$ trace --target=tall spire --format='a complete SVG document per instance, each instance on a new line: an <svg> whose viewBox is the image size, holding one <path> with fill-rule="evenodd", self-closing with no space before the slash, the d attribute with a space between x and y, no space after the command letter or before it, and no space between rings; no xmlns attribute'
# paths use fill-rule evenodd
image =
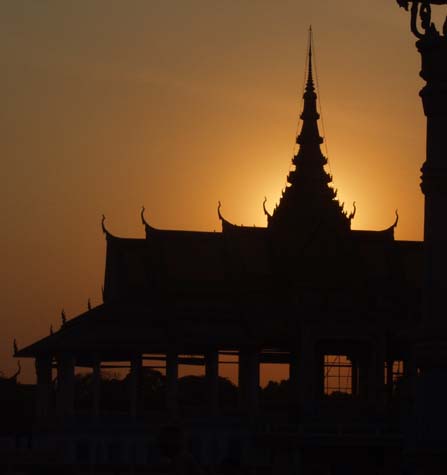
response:
<svg viewBox="0 0 447 475"><path fill-rule="evenodd" d="M309 32L309 40L308 61L308 66L307 77L306 90L314 90L313 78L312 73L312 28L310 25Z"/></svg>
<svg viewBox="0 0 447 475"><path fill-rule="evenodd" d="M312 62L313 43L312 40L312 29L310 26L309 33L309 42L307 79L303 97L303 110L300 117L303 122L301 133L296 139L297 144L309 143L311 142L318 146L323 142L323 138L319 134L317 122L319 120L320 116L317 110L317 97L315 90L313 79Z"/></svg>
<svg viewBox="0 0 447 475"><path fill-rule="evenodd" d="M307 76L303 96L303 108L300 117L302 121L301 130L296 139L299 149L291 162L296 168L290 172L287 178L287 186L278 206L269 220L269 226L302 227L311 222L327 222L330 227L336 227L349 228L349 221L336 198L336 191L329 185L332 181L331 175L324 170L328 159L321 153L320 145L324 142L319 133L318 122L320 115L317 109L317 95L315 91L313 76L313 58L314 54L312 32L310 27L309 32L307 67Z"/></svg>

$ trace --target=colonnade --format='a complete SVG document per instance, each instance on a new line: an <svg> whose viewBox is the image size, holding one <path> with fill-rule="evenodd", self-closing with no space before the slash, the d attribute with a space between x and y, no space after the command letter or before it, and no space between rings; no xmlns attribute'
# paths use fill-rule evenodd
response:
<svg viewBox="0 0 447 475"><path fill-rule="evenodd" d="M300 406L303 415L311 411L322 393L324 373L322 358L316 351L316 339L303 336L301 343L297 350L289 353L289 379L291 402ZM384 367L387 360L386 343L383 338L373 346L365 363L352 359L352 395L364 397L370 402L381 403L385 401L387 390L384 383ZM258 348L246 347L239 350L238 377L239 408L244 414L253 415L258 414L261 353ZM68 352L55 357L57 372L56 413L60 416L73 416L75 411L75 357ZM36 357L37 391L36 399L37 405L37 418L46 419L51 413L52 374L53 359L50 355ZM219 350L209 350L204 353L205 375L206 409L209 414L217 414L219 410ZM178 409L178 376L179 356L174 349L165 353L166 387L165 408L174 415ZM129 390L129 415L134 418L139 415L143 396L141 389L143 358L142 354L135 354L130 357ZM97 354L92 360L92 413L98 417L101 411L100 383L101 379L101 359ZM360 394L358 387L357 369L359 365L363 387L367 387L367 394ZM388 382L392 380L392 369L388 369Z"/></svg>

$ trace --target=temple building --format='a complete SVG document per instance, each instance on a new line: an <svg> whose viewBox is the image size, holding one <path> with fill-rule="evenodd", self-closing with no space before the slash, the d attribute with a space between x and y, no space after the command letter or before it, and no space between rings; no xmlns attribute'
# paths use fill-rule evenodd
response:
<svg viewBox="0 0 447 475"><path fill-rule="evenodd" d="M264 202L267 227L237 226L227 219L219 202L218 213L222 226L221 232L158 230L141 215L146 237L130 239L114 236L102 222L107 244L103 303L68 321L64 315L61 329L15 352L15 357L35 359L37 377L36 400L36 435L45 428L46 440L65 440L70 462L83 456L98 464L107 459L106 446L115 432L110 421L106 424L102 407L101 372L110 367L128 366L127 412L118 430L127 455L135 463L152 463L154 436L164 423L182 424L193 437L197 462L216 467L230 459L237 465L293 473L387 473L400 464L406 415L411 404L409 382L418 369L413 357L412 337L421 317L421 300L423 255L421 242L399 241L393 237L398 218L385 229L379 231L351 229L356 207L348 211L340 204L323 156L310 46L298 147L285 189L276 208L269 212ZM260 398L260 366L265 363L287 365L289 376L279 404L272 408ZM200 410L190 411L179 398L179 366L188 364L203 367L202 401ZM229 357L238 368L237 403L231 407L223 403L219 376ZM145 401L144 376L150 368L160 368L164 376L163 402L156 410ZM91 404L87 415L76 410L76 368L91 371Z"/></svg>

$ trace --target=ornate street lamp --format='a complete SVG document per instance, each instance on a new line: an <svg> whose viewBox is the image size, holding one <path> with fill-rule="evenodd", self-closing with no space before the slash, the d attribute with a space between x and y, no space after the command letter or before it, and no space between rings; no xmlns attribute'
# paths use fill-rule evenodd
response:
<svg viewBox="0 0 447 475"><path fill-rule="evenodd" d="M411 12L411 30L417 38L416 45L422 59L421 77L427 82L420 92L425 114L427 118L426 159L422 167L421 188L425 196L424 245L425 251L424 295L424 325L428 328L442 327L447 330L446 318L447 310L446 302L447 290L447 117L447 17L441 34L432 21L432 5L447 5L447 0L397 0L398 5Z"/></svg>
<svg viewBox="0 0 447 475"><path fill-rule="evenodd" d="M417 38L421 39L430 37L439 39L440 35L435 26L431 21L431 4L442 5L447 5L447 0L397 0L397 3L408 11L411 2L411 30ZM447 17L443 27L443 35L446 36L447 22ZM420 20L422 32L418 29L418 16Z"/></svg>
<svg viewBox="0 0 447 475"><path fill-rule="evenodd" d="M421 77L427 82L420 92L425 114L427 118L426 159L422 167L421 188L425 198L424 225L424 266L423 303L421 324L414 339L414 350L415 362L420 374L415 380L413 396L414 403L411 423L407 424L409 457L412 461L413 467L419 466L414 473L434 473L429 467L433 462L434 458L439 457L447 464L445 450L435 454L438 449L447 447L447 283L447 17L440 32L432 21L432 5L447 5L447 0L397 0L397 4L411 12L410 27L417 40L416 45L422 60Z"/></svg>

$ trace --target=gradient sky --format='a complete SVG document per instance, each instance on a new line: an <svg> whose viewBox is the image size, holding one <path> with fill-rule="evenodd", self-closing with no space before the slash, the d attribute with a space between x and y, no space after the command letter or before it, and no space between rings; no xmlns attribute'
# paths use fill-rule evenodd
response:
<svg viewBox="0 0 447 475"><path fill-rule="evenodd" d="M423 198L419 188L420 167L425 155L425 122L418 93L421 86L419 57L409 27L409 16L391 0L277 0L128 0L38 0L4 0L0 3L1 177L1 298L0 369L8 376L17 365L11 356L14 336L21 347L59 327L62 307L69 318L85 310L90 297L93 305L100 304L106 242L100 228L101 213L105 213L109 230L119 236L144 237L144 230L138 215L144 203L149 223L158 228L208 230L221 229L215 209L220 199L224 216L235 224L266 225L261 205L265 195L272 210L284 186L293 153L301 103L308 25L313 25L318 76L330 167L340 199L349 210L354 199L358 207L353 229L381 229L392 224L396 207L401 214L396 239L422 240ZM30 362L25 364L24 381L32 374Z"/></svg>

